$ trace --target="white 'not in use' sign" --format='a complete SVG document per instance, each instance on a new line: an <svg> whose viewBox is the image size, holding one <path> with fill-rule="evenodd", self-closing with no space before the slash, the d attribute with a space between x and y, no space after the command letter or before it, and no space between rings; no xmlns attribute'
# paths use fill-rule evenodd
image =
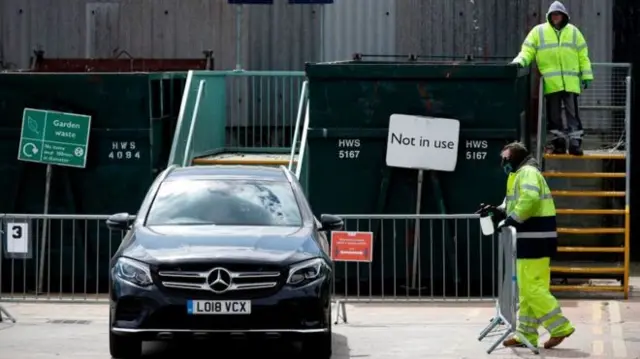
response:
<svg viewBox="0 0 640 359"><path fill-rule="evenodd" d="M386 165L394 167L452 172L455 170L457 162L460 126L459 120L443 118L394 114L390 118L386 157Z"/></svg>

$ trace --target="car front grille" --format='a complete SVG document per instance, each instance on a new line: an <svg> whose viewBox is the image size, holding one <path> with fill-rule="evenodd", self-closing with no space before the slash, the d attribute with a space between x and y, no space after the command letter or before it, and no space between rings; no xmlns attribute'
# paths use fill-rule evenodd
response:
<svg viewBox="0 0 640 359"><path fill-rule="evenodd" d="M160 284L165 288L169 289L195 291L213 292L217 294L245 292L245 294L261 292L269 292L279 286L283 274L275 268L256 267L252 268L243 267L241 271L235 270L234 266L210 265L207 270L202 270L192 271L179 268L160 268L157 273ZM218 271L221 271L222 281L218 286L210 284L218 278Z"/></svg>

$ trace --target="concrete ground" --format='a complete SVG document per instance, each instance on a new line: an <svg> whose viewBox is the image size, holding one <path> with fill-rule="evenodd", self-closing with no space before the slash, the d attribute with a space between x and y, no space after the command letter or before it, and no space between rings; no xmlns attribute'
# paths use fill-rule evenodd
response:
<svg viewBox="0 0 640 359"><path fill-rule="evenodd" d="M400 359L437 358L443 359L466 358L640 358L640 301L568 300L562 302L564 313L576 324L577 332L556 350L542 350L538 357L524 349L498 349L491 355L486 354L491 338L479 343L477 337L494 313L493 305L480 303L422 304L347 304L348 324L334 325L334 358ZM55 358L76 359L109 358L108 349L107 306L100 304L26 304L4 303L4 307L19 320L15 325L8 322L0 323L0 359L42 359ZM210 358L218 350L236 351L230 343L223 348L209 345L191 346L187 348L174 348L155 344L146 347L148 357ZM540 341L541 345L546 338L545 334Z"/></svg>

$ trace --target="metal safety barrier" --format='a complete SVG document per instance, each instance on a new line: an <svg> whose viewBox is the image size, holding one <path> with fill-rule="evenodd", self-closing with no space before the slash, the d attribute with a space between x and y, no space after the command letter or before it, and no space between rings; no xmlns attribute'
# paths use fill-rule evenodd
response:
<svg viewBox="0 0 640 359"><path fill-rule="evenodd" d="M48 215L26 214L0 214L0 227L2 238L2 251L0 257L0 302L37 302L44 301L67 302L100 303L108 303L108 290L109 262L122 240L124 233L120 231L111 231L106 225L107 215Z"/></svg>
<svg viewBox="0 0 640 359"><path fill-rule="evenodd" d="M498 276L499 280L498 287L498 297L496 301L496 314L491 320L488 326L481 331L478 340L481 341L500 326L502 332L487 350L488 354L492 353L502 341L513 335L523 344L535 353L539 354L539 349L531 344L529 340L516 330L517 326L518 296L516 260L517 256L516 241L516 230L512 227L508 227L503 229L499 235Z"/></svg>
<svg viewBox="0 0 640 359"><path fill-rule="evenodd" d="M372 263L352 262L334 262L334 299L344 302L419 302L442 301L490 301L496 299L497 289L496 275L498 248L496 236L486 237L480 231L478 214L445 214L441 215L338 215L345 220L345 231L373 232Z"/></svg>
<svg viewBox="0 0 640 359"><path fill-rule="evenodd" d="M370 231L374 234L373 249L373 261L369 263L335 263L334 296L350 302L395 301L431 301L444 300L483 301L492 300L496 297L497 240L492 237L483 237L479 230L478 215L343 215L346 231ZM0 301L106 302L108 290L109 262L124 236L123 232L110 230L104 222L109 216L97 215L64 215L0 214L0 228L2 232L2 254L0 258Z"/></svg>

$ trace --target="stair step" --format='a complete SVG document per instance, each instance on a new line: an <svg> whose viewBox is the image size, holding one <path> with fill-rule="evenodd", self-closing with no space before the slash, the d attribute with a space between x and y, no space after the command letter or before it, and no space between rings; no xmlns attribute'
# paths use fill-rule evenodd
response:
<svg viewBox="0 0 640 359"><path fill-rule="evenodd" d="M542 173L545 177L564 178L625 178L627 173L602 172L572 172L550 171L546 171Z"/></svg>
<svg viewBox="0 0 640 359"><path fill-rule="evenodd" d="M622 247L590 247L568 246L558 246L558 252L565 253L624 253L626 248Z"/></svg>
<svg viewBox="0 0 640 359"><path fill-rule="evenodd" d="M219 159L197 158L193 160L193 164L198 165L243 165L266 166L274 166L285 165L285 166L289 164L289 160L279 159Z"/></svg>
<svg viewBox="0 0 640 359"><path fill-rule="evenodd" d="M244 153L230 152L228 153L220 153L210 156L197 158L193 159L192 164L197 165L236 165L259 166L288 166L291 158L290 153L270 153L250 152ZM298 156L294 156L294 163L298 162Z"/></svg>
<svg viewBox="0 0 640 359"><path fill-rule="evenodd" d="M624 209L556 209L556 214L577 215L623 215L626 213Z"/></svg>
<svg viewBox="0 0 640 359"><path fill-rule="evenodd" d="M557 233L562 234L625 234L625 228L557 228Z"/></svg>
<svg viewBox="0 0 640 359"><path fill-rule="evenodd" d="M626 158L626 152L602 152L592 151L594 152L585 151L584 156L578 156L566 154L545 154L543 158L548 159L571 160L578 160L582 159L589 160L622 160Z"/></svg>
<svg viewBox="0 0 640 359"><path fill-rule="evenodd" d="M574 191L560 190L558 191L553 191L550 193L554 196L571 197L625 197L627 192L621 191Z"/></svg>
<svg viewBox="0 0 640 359"><path fill-rule="evenodd" d="M624 267L580 267L576 266L572 267L564 266L551 266L551 273L576 274L624 274Z"/></svg>

